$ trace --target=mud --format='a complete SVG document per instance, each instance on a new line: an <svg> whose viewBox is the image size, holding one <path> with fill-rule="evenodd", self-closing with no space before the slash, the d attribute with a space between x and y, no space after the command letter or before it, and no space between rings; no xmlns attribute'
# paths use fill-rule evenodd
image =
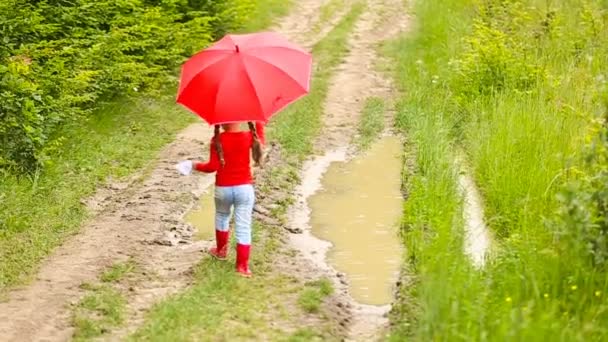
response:
<svg viewBox="0 0 608 342"><path fill-rule="evenodd" d="M291 207L289 212L290 224L293 230L301 233L290 236L292 246L308 259L312 261L319 269L330 270L333 269L326 264L326 256L328 251L331 246L330 242L324 241L319 239L313 235L309 225L311 214L311 210L308 204L308 199L321 189L321 179L326 171L333 162L341 162L346 160L346 148L339 150L331 151L322 156L313 159L306 162L301 173L301 182L296 189L297 199L296 204Z"/></svg>

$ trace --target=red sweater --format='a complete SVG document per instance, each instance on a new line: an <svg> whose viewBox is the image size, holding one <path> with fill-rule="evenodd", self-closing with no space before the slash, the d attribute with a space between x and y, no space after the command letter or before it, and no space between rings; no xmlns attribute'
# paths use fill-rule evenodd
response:
<svg viewBox="0 0 608 342"><path fill-rule="evenodd" d="M200 162L194 163L194 169L201 172L209 173L216 172L216 185L221 186L233 186L253 183L250 165L251 148L253 143L253 134L249 131L242 131L238 132L222 132L219 136L220 142L223 150L225 165L221 166L218 154L214 146L214 138L211 139L209 160L206 162ZM265 144L264 126L260 123L256 123L256 128L259 139L262 144Z"/></svg>

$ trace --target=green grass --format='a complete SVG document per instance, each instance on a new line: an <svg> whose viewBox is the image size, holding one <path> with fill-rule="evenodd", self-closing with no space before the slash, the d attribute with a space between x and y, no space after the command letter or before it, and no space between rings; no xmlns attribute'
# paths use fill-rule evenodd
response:
<svg viewBox="0 0 608 342"><path fill-rule="evenodd" d="M247 24L245 25L244 32L253 32L268 28L276 22L280 18L286 15L293 4L293 0L256 0L256 10L251 15Z"/></svg>
<svg viewBox="0 0 608 342"><path fill-rule="evenodd" d="M132 259L128 261L114 264L99 276L99 284L82 284L81 288L86 291L85 295L74 309L72 313L72 323L75 329L73 336L76 341L87 340L104 335L109 332L114 328L124 323L124 317L127 301L125 297L121 292L118 284L126 279L135 270L136 264Z"/></svg>
<svg viewBox="0 0 608 342"><path fill-rule="evenodd" d="M302 309L307 312L314 313L319 312L321 306L325 298L333 293L333 287L331 283L328 279L321 279L321 280L308 284L302 291L299 296L298 303Z"/></svg>
<svg viewBox="0 0 608 342"><path fill-rule="evenodd" d="M0 293L17 284L27 282L36 271L40 261L69 236L78 232L80 226L87 217L87 211L81 201L110 179L124 179L137 171L144 170L149 167L160 149L172 140L177 132L196 120L194 116L176 106L173 93L153 99L118 100L97 110L90 120L79 125L65 129L66 141L64 146L51 157L52 164L42 173L30 178L17 178L7 175L0 175ZM292 2L281 0L256 0L257 11L246 27L253 31L263 29L279 16L285 14Z"/></svg>
<svg viewBox="0 0 608 342"><path fill-rule="evenodd" d="M126 306L126 302L123 296L119 292L108 285L102 285L98 286L87 286L89 293L83 298L75 309L73 316L73 324L75 329L73 336L75 341L83 341L98 337L109 331L113 328L120 325L124 320L124 313Z"/></svg>
<svg viewBox="0 0 608 342"><path fill-rule="evenodd" d="M313 47L314 67L314 74L310 94L286 109L273 120L272 129L269 133L270 137L277 140L292 156L302 159L313 151L313 138L318 134L321 127L321 117L323 109L323 104L328 92L330 78L336 68L348 52L347 45L347 38L359 16L366 6L362 3L356 3L329 34Z"/></svg>
<svg viewBox="0 0 608 342"><path fill-rule="evenodd" d="M276 228L257 225L253 228L257 233L254 239L251 267L255 275L248 280L239 276L234 272L234 255L228 262L222 262L206 257L196 268L194 285L186 291L164 301L155 306L147 317L143 326L127 340L134 341L158 341L177 340L181 341L200 340L240 340L245 339L298 341L305 337L303 333L291 335L286 328L293 324L301 324L299 319L308 312L319 312L318 308L313 311L302 311L288 299L290 294L297 293L303 285L293 277L269 272L273 260L278 257L284 257L276 253L279 242L276 235L261 241L259 232L267 232ZM322 281L305 287L315 291L316 296L327 296L332 292L330 284ZM302 328L305 332L316 331L312 335L328 338L328 331L320 327ZM270 234L280 234L275 230Z"/></svg>
<svg viewBox="0 0 608 342"><path fill-rule="evenodd" d="M502 341L507 340L538 341L571 341L604 340L608 338L608 305L603 296L608 289L608 275L600 268L593 267L586 256L564 247L564 240L554 231L559 190L576 175L567 169L573 167L585 173L580 157L589 123L604 110L599 100L603 85L593 79L608 72L607 25L598 3L583 5L567 1L516 1L525 5L515 9L505 2L507 10L490 16L491 20L503 20L493 27L509 30L505 36L495 34L472 21L482 13L475 11L475 1L462 0L416 2L417 29L408 37L391 43L387 51L396 61L395 78L404 95L397 107L397 123L408 138L407 153L415 167L403 174L409 196L404 208L403 236L408 251L407 270L413 278L412 283L402 288L400 301L394 306L392 340ZM473 269L463 254L463 234L462 209L453 159L460 148L464 149L483 197L487 223L497 238L495 256L482 272ZM555 10L558 28L553 34L539 39L537 30L548 6ZM543 71L527 87L517 82L530 73L530 65ZM506 80L502 91L493 93L486 90L502 79ZM575 222L566 222L567 229L576 230ZM593 37L592 26L601 34Z"/></svg>
<svg viewBox="0 0 608 342"><path fill-rule="evenodd" d="M100 278L102 282L110 283L119 281L123 279L125 275L126 275L134 270L136 266L133 260L130 260L125 262L112 265L111 267L102 274Z"/></svg>
<svg viewBox="0 0 608 342"><path fill-rule="evenodd" d="M320 336L319 334L312 330L307 328L308 329L300 329L298 330L286 339L284 340L287 342L300 342L319 341L323 341L323 336Z"/></svg>
<svg viewBox="0 0 608 342"><path fill-rule="evenodd" d="M319 17L317 21L313 26L312 30L311 30L313 34L319 32L324 25L333 18L337 11L342 8L346 5L345 0L331 0L322 5L319 11Z"/></svg>
<svg viewBox="0 0 608 342"><path fill-rule="evenodd" d="M262 269L268 261L257 250L251 265L256 275L249 280L235 274L233 260L226 262L220 262L207 258L196 267L195 285L187 291L156 306L148 317L146 324L129 339L136 341L150 341L216 339L229 340L249 338L257 336L274 336L281 335L281 331L270 323L287 319L289 315L283 306L281 295L294 290L291 279L281 276L264 276ZM267 317L274 317L268 321Z"/></svg>
<svg viewBox="0 0 608 342"><path fill-rule="evenodd" d="M381 134L384 129L384 124L385 104L382 98L371 97L373 98L367 98L364 106L359 124L358 131L360 137L358 141L359 148L363 150L367 149L376 138Z"/></svg>

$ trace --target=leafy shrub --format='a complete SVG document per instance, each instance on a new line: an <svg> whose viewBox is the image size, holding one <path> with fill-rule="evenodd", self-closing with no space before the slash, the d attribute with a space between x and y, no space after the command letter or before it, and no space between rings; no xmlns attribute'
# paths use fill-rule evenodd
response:
<svg viewBox="0 0 608 342"><path fill-rule="evenodd" d="M175 69L189 56L226 32L240 28L255 4L253 0L231 0L223 1L201 0L98 0L51 0L41 1L7 0L0 4L0 86L0 170L32 172L49 161L46 156L61 143L60 129L68 123L86 119L101 101L117 95L130 96L142 91L154 92L173 82Z"/></svg>
<svg viewBox="0 0 608 342"><path fill-rule="evenodd" d="M585 161L588 170L578 179L565 186L559 195L560 206L555 219L551 222L550 227L554 230L558 241L563 247L563 255L572 254L587 261L588 264L598 268L607 269L608 265L608 110L603 118L596 121L591 130L595 135L585 154Z"/></svg>
<svg viewBox="0 0 608 342"><path fill-rule="evenodd" d="M507 88L524 91L531 89L542 74L542 70L536 65L525 60L525 49L507 34L478 20L474 27L474 34L466 39L467 49L457 63L459 88L465 95L470 96L484 95L501 91Z"/></svg>
<svg viewBox="0 0 608 342"><path fill-rule="evenodd" d="M462 96L469 98L481 95L489 95L508 89L518 91L528 91L544 78L544 72L538 63L528 56L534 56L535 45L530 43L532 37L522 37L522 32L528 32L524 29L530 25L530 13L524 9L520 1L504 1L492 0L482 2L478 10L480 15L474 20L472 33L464 39L464 50L458 58L453 62L456 69L455 88Z"/></svg>

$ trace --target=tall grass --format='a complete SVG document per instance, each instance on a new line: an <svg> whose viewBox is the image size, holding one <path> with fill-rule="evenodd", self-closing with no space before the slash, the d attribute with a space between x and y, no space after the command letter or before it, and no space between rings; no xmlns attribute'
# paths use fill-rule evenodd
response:
<svg viewBox="0 0 608 342"><path fill-rule="evenodd" d="M384 129L385 104L382 98L375 97L371 97L366 99L364 106L361 113L361 119L358 126L358 131L359 137L358 142L359 148L363 150L367 149L376 138L381 134Z"/></svg>
<svg viewBox="0 0 608 342"><path fill-rule="evenodd" d="M404 211L404 238L408 247L410 267L415 276L414 285L402 290L402 302L396 306L393 318L397 327L393 332L393 340L545 340L602 340L608 338L608 274L589 252L605 253L588 245L601 246L601 234L591 239L573 233L581 224L564 209L563 189L589 172L582 155L586 142L592 141L594 122L606 110L600 100L608 77L608 20L605 1L566 1L428 0L416 2L417 27L411 38L404 38L391 44L388 51L397 62L396 79L405 94L398 108L398 124L408 135L411 145L407 147L416 167L405 179L410 196ZM473 269L463 257L461 200L458 196L452 151L457 145L465 150L485 202L486 221L497 237L496 255L481 272ZM574 199L567 208L577 205L590 215L598 210L589 210Z"/></svg>

